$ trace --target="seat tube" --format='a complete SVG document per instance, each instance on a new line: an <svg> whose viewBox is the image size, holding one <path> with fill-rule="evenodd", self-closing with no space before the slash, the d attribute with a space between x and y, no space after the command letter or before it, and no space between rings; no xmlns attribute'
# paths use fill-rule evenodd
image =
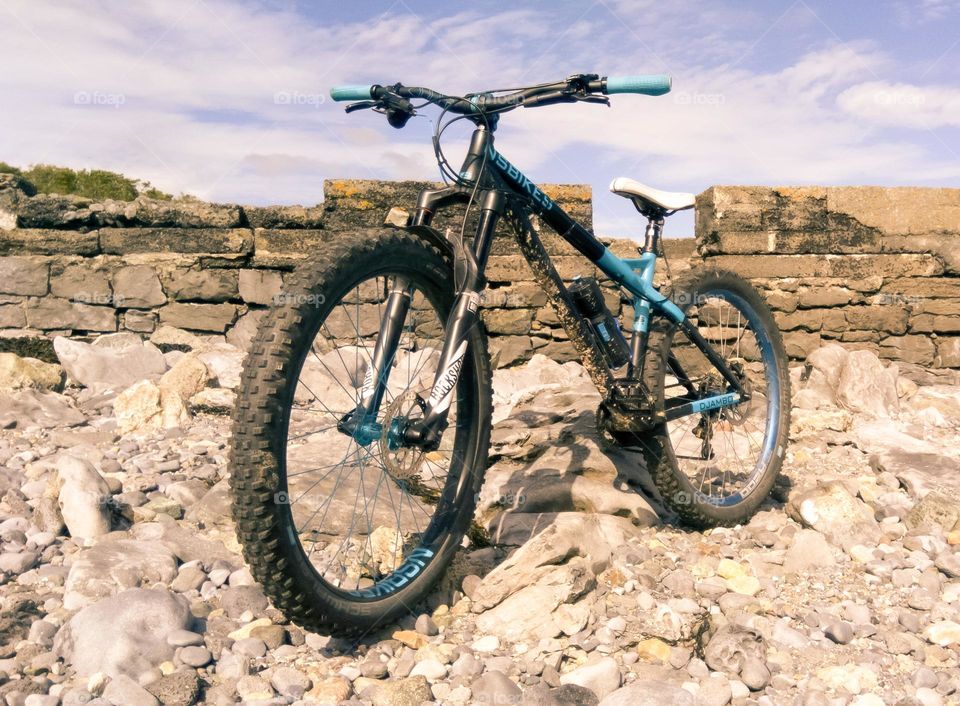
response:
<svg viewBox="0 0 960 706"><path fill-rule="evenodd" d="M639 380L643 374L645 355L649 339L651 304L647 297L635 296L633 300L634 314L631 342L631 357L628 373L629 378ZM655 273L657 255L656 254L662 223L652 220L648 223L644 245L641 249L641 265L640 278L647 285L652 287Z"/></svg>

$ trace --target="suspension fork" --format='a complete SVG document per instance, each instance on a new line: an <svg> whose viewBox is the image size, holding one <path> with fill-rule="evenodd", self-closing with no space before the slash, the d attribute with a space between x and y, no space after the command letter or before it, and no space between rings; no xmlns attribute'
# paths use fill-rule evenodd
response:
<svg viewBox="0 0 960 706"><path fill-rule="evenodd" d="M427 408L423 418L409 424L403 431L404 444L430 449L437 448L446 425L449 411L464 363L468 355L470 331L479 323L481 297L480 293L485 285L484 272L496 226L504 212L505 198L502 192L492 189L481 194L481 211L472 250L459 241L454 242L455 272L459 292L446 325L446 334Z"/></svg>
<svg viewBox="0 0 960 706"><path fill-rule="evenodd" d="M386 392L389 376L403 330L404 324L411 304L413 288L407 278L396 276L387 297L381 324L380 332L356 402L357 407L338 422L338 429L353 436L362 445L367 445L380 436L381 429L375 421Z"/></svg>

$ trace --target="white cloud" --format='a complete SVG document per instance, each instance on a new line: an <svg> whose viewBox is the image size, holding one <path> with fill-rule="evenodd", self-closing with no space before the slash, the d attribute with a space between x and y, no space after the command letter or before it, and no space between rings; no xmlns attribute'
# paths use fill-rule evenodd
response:
<svg viewBox="0 0 960 706"><path fill-rule="evenodd" d="M872 81L853 86L842 92L836 99L840 108L851 115L877 125L925 129L944 127L960 127L960 89L946 86L921 86L904 83L893 83L882 81Z"/></svg>

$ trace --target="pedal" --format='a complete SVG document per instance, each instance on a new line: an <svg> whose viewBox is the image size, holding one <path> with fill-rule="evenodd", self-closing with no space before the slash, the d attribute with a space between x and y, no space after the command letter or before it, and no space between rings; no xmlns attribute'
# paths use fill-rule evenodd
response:
<svg viewBox="0 0 960 706"><path fill-rule="evenodd" d="M665 419L663 412L657 412L655 399L641 382L623 381L617 383L610 389L606 398L601 404L603 411L603 417L607 430L611 432L627 432L638 433L650 430Z"/></svg>

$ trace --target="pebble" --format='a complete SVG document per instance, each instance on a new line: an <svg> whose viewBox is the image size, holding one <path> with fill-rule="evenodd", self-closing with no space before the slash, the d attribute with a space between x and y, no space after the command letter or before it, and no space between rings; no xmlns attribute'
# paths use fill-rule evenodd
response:
<svg viewBox="0 0 960 706"><path fill-rule="evenodd" d="M470 688L474 701L481 704L511 704L518 703L522 695L521 689L502 672L493 670L487 672L472 682Z"/></svg>
<svg viewBox="0 0 960 706"><path fill-rule="evenodd" d="M500 647L500 641L498 637L494 635L487 635L476 640L471 644L471 648L474 652L485 653L489 653L496 652Z"/></svg>
<svg viewBox="0 0 960 706"><path fill-rule="evenodd" d="M299 670L291 667L280 666L273 670L270 677L270 683L275 690L281 695L294 700L303 698L305 694L312 686L312 681L308 676Z"/></svg>
<svg viewBox="0 0 960 706"><path fill-rule="evenodd" d="M441 679L447 674L447 667L439 661L431 659L427 659L419 662L415 665L409 675L414 676L421 675L431 682Z"/></svg>
<svg viewBox="0 0 960 706"><path fill-rule="evenodd" d="M436 624L430 616L422 613L416 620L415 630L419 633L426 636L434 636L439 633L439 629Z"/></svg>
<svg viewBox="0 0 960 706"><path fill-rule="evenodd" d="M828 621L823 630L824 634L832 641L839 644L847 644L853 640L854 636L854 631L851 625L847 622L836 619L833 619Z"/></svg>
<svg viewBox="0 0 960 706"><path fill-rule="evenodd" d="M212 656L209 650L204 647L198 646L188 646L182 648L179 652L179 659L186 665L199 668L207 665L212 660Z"/></svg>
<svg viewBox="0 0 960 706"><path fill-rule="evenodd" d="M267 651L267 646L262 639L250 637L235 641L232 648L233 652L237 654L253 658L259 658L264 656Z"/></svg>

